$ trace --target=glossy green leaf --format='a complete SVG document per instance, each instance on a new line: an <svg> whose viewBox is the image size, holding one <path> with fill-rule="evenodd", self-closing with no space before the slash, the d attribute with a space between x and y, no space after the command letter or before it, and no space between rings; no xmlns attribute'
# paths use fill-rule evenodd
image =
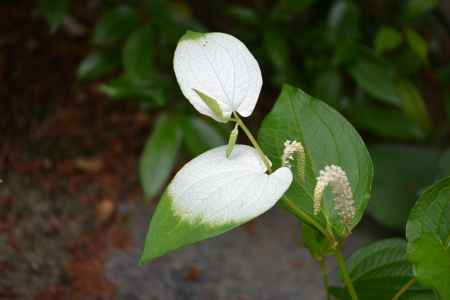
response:
<svg viewBox="0 0 450 300"><path fill-rule="evenodd" d="M400 80L396 83L397 93L402 102L402 107L405 114L415 120L420 124L422 128L426 130L430 129L431 125L429 116L425 105L425 101L422 96L418 88L415 87L412 83L407 80Z"/></svg>
<svg viewBox="0 0 450 300"><path fill-rule="evenodd" d="M121 5L113 8L106 12L101 18L98 22L96 26L93 34L92 41L95 45L109 45L114 43L127 37L130 32L138 25L139 21L138 15L134 8L125 5Z"/></svg>
<svg viewBox="0 0 450 300"><path fill-rule="evenodd" d="M83 81L94 80L99 78L111 72L112 70L120 65L120 54L118 50L114 49L106 49L94 52L88 55L80 64L77 71L77 75L78 79Z"/></svg>
<svg viewBox="0 0 450 300"><path fill-rule="evenodd" d="M308 95L302 91L291 86L285 85L272 110L267 116L263 122L259 132L259 140L264 151L276 166L280 166L283 149L283 145L286 140L296 140L302 143L305 149L306 155L305 182L303 183L298 176L297 166L293 166L295 181L285 196L300 209L320 223L325 222L321 215L313 215L313 193L319 171L328 165L334 164L340 166L346 173L353 191L356 210L356 215L352 223L353 227L358 223L367 205L372 183L373 171L371 159L362 139L348 121L335 110L323 102ZM325 193L323 200L324 206L324 213L330 219L334 231L339 235L345 235L345 229L338 216L330 206L332 199L331 193Z"/></svg>
<svg viewBox="0 0 450 300"><path fill-rule="evenodd" d="M428 148L409 146L387 145L379 145L370 148L370 152L373 160L375 170L374 185L372 198L369 204L369 212L378 222L387 227L399 229L404 229L410 210L413 206L421 189L432 183L435 177L439 156L438 152L432 149Z"/></svg>
<svg viewBox="0 0 450 300"><path fill-rule="evenodd" d="M409 260L414 266L415 274L419 283L425 286L434 288L442 299L450 299L450 176L436 183L424 191L413 208L407 222L406 235L408 242L407 252Z"/></svg>
<svg viewBox="0 0 450 300"><path fill-rule="evenodd" d="M418 123L400 111L394 109L390 109L366 106L358 105L353 105L347 111L347 113L352 122L357 128L366 130L375 135L388 138L395 138L405 140L418 140L422 139L426 136Z"/></svg>
<svg viewBox="0 0 450 300"><path fill-rule="evenodd" d="M47 20L51 28L51 32L55 32L58 28L63 22L64 18L68 11L70 2L69 0L39 0L39 8L40 12Z"/></svg>
<svg viewBox="0 0 450 300"><path fill-rule="evenodd" d="M387 26L382 26L378 31L375 38L374 42L375 52L378 54L380 54L387 51L395 49L401 44L403 39L402 38L401 32L391 27Z"/></svg>
<svg viewBox="0 0 450 300"><path fill-rule="evenodd" d="M388 239L376 242L356 250L346 262L350 277L354 285L360 300L391 300L398 290L413 277L413 270L412 266L408 261L406 251L406 241L399 239ZM416 284L405 293L400 299L403 300L436 300L431 290L423 288ZM330 290L338 299L344 300L351 300L345 288L332 287Z"/></svg>
<svg viewBox="0 0 450 300"><path fill-rule="evenodd" d="M153 30L151 25L144 25L133 32L128 39L124 48L123 49L123 63L126 71L129 77L133 82L140 83L145 83L151 81L154 70L154 58L155 46L153 38Z"/></svg>
<svg viewBox="0 0 450 300"><path fill-rule="evenodd" d="M165 104L167 97L162 87L156 84L150 85L149 83L145 84L137 84L130 80L131 79L125 74L105 83L99 86L99 90L115 100L124 100L131 99L141 101L156 106L161 106Z"/></svg>
<svg viewBox="0 0 450 300"><path fill-rule="evenodd" d="M226 143L224 136L217 127L209 122L201 118L194 116L190 116L186 118L183 124L184 138L184 142L189 150L194 157L212 148L222 145Z"/></svg>
<svg viewBox="0 0 450 300"><path fill-rule="evenodd" d="M428 63L428 58L427 54L428 50L428 45L426 41L415 31L411 29L407 28L405 31L406 39L411 50L421 59L423 63Z"/></svg>
<svg viewBox="0 0 450 300"><path fill-rule="evenodd" d="M397 95L395 87L394 70L388 65L379 59L368 53L367 53L359 59L356 63L349 68L349 72L358 85L365 91L377 99L389 104L392 104L397 106L401 106L401 101Z"/></svg>
<svg viewBox="0 0 450 300"><path fill-rule="evenodd" d="M152 133L148 139L145 146L139 162L139 172L141 184L143 188L145 197L148 199L153 197L159 193L163 185L167 180L175 163L179 148L182 140L181 117L174 115L162 114L159 118L154 127Z"/></svg>

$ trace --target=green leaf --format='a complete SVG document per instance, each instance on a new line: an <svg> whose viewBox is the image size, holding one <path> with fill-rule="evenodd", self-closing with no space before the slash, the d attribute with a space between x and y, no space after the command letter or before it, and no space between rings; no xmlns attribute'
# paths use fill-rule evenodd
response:
<svg viewBox="0 0 450 300"><path fill-rule="evenodd" d="M450 299L450 176L436 183L424 191L413 208L407 222L406 235L408 242L407 251L409 260L414 266L415 274L419 283L424 286L434 288L440 296L441 299Z"/></svg>
<svg viewBox="0 0 450 300"><path fill-rule="evenodd" d="M264 46L267 54L270 60L275 67L279 70L284 70L288 67L289 63L289 44L281 33L273 30L269 30L264 33Z"/></svg>
<svg viewBox="0 0 450 300"><path fill-rule="evenodd" d="M387 65L383 61L368 53L365 54L362 58L349 68L349 72L358 85L365 91L377 99L389 104L401 106L401 101L397 95L394 82L394 71L391 66Z"/></svg>
<svg viewBox="0 0 450 300"><path fill-rule="evenodd" d="M201 118L192 116L189 116L184 122L183 126L184 136L184 141L187 147L190 151L193 156L196 156L210 149L220 145L224 145L226 141L223 135L215 126Z"/></svg>
<svg viewBox="0 0 450 300"><path fill-rule="evenodd" d="M292 181L291 171L285 167L276 170L270 174L266 174L266 170L255 148L245 145L235 145L234 151L229 158L225 157L226 144L203 153L187 163L180 169L169 184L152 217L143 252L141 262L147 261L177 249L222 233L257 217L273 207L289 187Z"/></svg>
<svg viewBox="0 0 450 300"><path fill-rule="evenodd" d="M406 140L417 140L422 139L425 137L424 133L418 124L413 120L399 111L394 109L389 109L358 105L353 105L346 111L353 124L359 128L367 130L372 133L379 136L389 138L394 138Z"/></svg>
<svg viewBox="0 0 450 300"><path fill-rule="evenodd" d="M342 87L342 81L340 75L336 69L330 69L323 72L319 73L315 79L314 86L314 94L320 99L334 107L338 107L340 103L340 99Z"/></svg>
<svg viewBox="0 0 450 300"><path fill-rule="evenodd" d="M420 190L433 182L435 175L439 157L439 153L429 148L423 148L411 146L385 145L378 145L370 148L370 152L372 157L375 169L374 186L372 198L369 204L369 212L380 223L387 227L399 229L403 229L406 223L410 210L413 206Z"/></svg>
<svg viewBox="0 0 450 300"><path fill-rule="evenodd" d="M319 261L323 260L327 254L329 254L332 250L332 246L322 233L315 228L311 226L304 222L301 226L301 233L302 241L304 245L309 251L314 258Z"/></svg>
<svg viewBox="0 0 450 300"><path fill-rule="evenodd" d="M439 0L408 0L406 4L405 10L404 14L407 19L411 20L430 12L438 6L439 2Z"/></svg>
<svg viewBox="0 0 450 300"><path fill-rule="evenodd" d="M163 185L167 180L175 163L176 157L182 140L181 119L179 116L166 114L162 114L159 118L153 129L152 135L148 138L139 162L139 172L141 184L143 188L145 197L148 199L153 197L159 193Z"/></svg>
<svg viewBox="0 0 450 300"><path fill-rule="evenodd" d="M360 300L391 300L398 290L413 277L413 271L412 266L408 261L406 251L406 242L401 239L386 239L369 245L356 250L346 262L349 274L356 290ZM400 299L403 300L409 299L424 300L435 300L432 291L424 288L416 284L407 291ZM331 287L329 291L339 299L351 299L344 288Z"/></svg>
<svg viewBox="0 0 450 300"><path fill-rule="evenodd" d="M430 118L427 111L424 100L420 92L410 81L406 80L400 80L396 82L397 93L402 102L403 111L404 111L406 115L417 121L421 126L424 130L429 130L431 126Z"/></svg>
<svg viewBox="0 0 450 300"><path fill-rule="evenodd" d="M56 31L63 22L64 18L68 11L70 2L69 0L39 0L39 8L40 12L47 20L50 26L52 33Z"/></svg>
<svg viewBox="0 0 450 300"><path fill-rule="evenodd" d="M116 49L107 49L94 52L88 55L80 64L77 71L77 76L79 80L84 81L94 80L99 78L111 72L112 70L120 65L120 52Z"/></svg>
<svg viewBox="0 0 450 300"><path fill-rule="evenodd" d="M405 28L405 33L408 44L412 51L421 59L423 63L427 64L428 62L428 55L427 57L428 47L427 42L415 31L411 29L407 28L406 30Z"/></svg>
<svg viewBox="0 0 450 300"><path fill-rule="evenodd" d="M104 14L98 22L95 28L95 30L92 38L92 42L96 45L110 45L114 43L127 37L128 34L138 25L139 21L138 14L132 7L124 5L120 5L111 9Z"/></svg>
<svg viewBox="0 0 450 300"><path fill-rule="evenodd" d="M167 190L162 196L159 202L155 212L151 219L149 230L146 237L144 249L140 259L141 264L152 259L163 255L169 251L180 248L184 246L192 244L198 241L219 235L238 226L240 224L225 224L218 226L212 226L199 222L191 222L184 220L181 216L177 216L173 211L173 199Z"/></svg>
<svg viewBox="0 0 450 300"><path fill-rule="evenodd" d="M334 164L340 166L346 173L353 191L356 211L356 215L353 221L353 227L358 223L367 205L372 183L373 169L369 154L361 138L349 122L336 111L321 101L306 94L302 91L293 87L285 85L272 110L263 121L259 134L259 140L264 151L276 166L280 166L283 149L283 145L286 140L297 140L303 144L306 154L305 183L298 176L297 166L293 166L294 181L285 197L286 197L310 217L323 224L325 219L320 215L313 215L313 193L319 171L328 165ZM325 193L323 198L324 208L323 212L329 218L336 233L342 236L346 234L345 229L339 218L329 204L333 201L331 193Z"/></svg>
<svg viewBox="0 0 450 300"><path fill-rule="evenodd" d="M110 81L100 85L99 90L115 100L121 100L132 99L145 102L157 106L161 106L165 104L167 97L163 89L159 85L141 84L136 84L130 80L126 73Z"/></svg>
<svg viewBox="0 0 450 300"><path fill-rule="evenodd" d="M222 111L217 101L211 97L198 90L194 89L193 89L202 100L208 107L212 112L220 121L225 122L227 121L224 116Z"/></svg>
<svg viewBox="0 0 450 300"><path fill-rule="evenodd" d="M401 33L397 30L391 27L387 26L382 26L378 31L375 38L374 43L375 51L377 54L381 54L387 51L395 49L402 43L402 37Z"/></svg>
<svg viewBox="0 0 450 300"><path fill-rule="evenodd" d="M226 150L226 157L228 158L231 154L236 143L238 136L239 131L238 130L238 124L237 122L234 128L231 132L229 138L229 139Z"/></svg>
<svg viewBox="0 0 450 300"><path fill-rule="evenodd" d="M138 84L142 83L146 83L150 81L154 72L154 55L155 49L153 38L153 29L151 25L144 25L133 32L128 39L124 48L123 49L123 63L126 71L130 79Z"/></svg>

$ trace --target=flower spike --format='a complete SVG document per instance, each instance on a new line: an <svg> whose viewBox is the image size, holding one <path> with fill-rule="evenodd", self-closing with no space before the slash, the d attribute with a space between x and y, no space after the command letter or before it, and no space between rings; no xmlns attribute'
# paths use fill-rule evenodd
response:
<svg viewBox="0 0 450 300"><path fill-rule="evenodd" d="M355 210L352 190L345 171L341 167L334 165L330 165L321 170L314 191L314 214L319 214L321 207L321 200L324 190L329 184L335 197L334 200L334 207L346 227L350 227L355 214Z"/></svg>
<svg viewBox="0 0 450 300"><path fill-rule="evenodd" d="M284 166L291 167L291 161L294 160L294 154L297 154L297 162L298 174L301 181L304 182L305 170L305 151L303 145L295 140L291 141L290 140L286 140L284 144L284 148L282 156L282 165Z"/></svg>

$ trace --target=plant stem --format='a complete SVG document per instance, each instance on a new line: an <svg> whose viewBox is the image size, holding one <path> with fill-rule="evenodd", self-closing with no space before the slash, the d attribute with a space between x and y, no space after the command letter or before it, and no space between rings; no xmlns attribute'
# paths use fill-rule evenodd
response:
<svg viewBox="0 0 450 300"><path fill-rule="evenodd" d="M328 274L326 265L325 258L321 258L323 259L319 260L320 268L321 273L323 282L324 288L326 292L326 299L329 300L331 299L329 292L329 287Z"/></svg>
<svg viewBox="0 0 450 300"><path fill-rule="evenodd" d="M394 296L392 299L393 300L397 300L412 286L416 283L416 278L414 277L408 281Z"/></svg>
<svg viewBox="0 0 450 300"><path fill-rule="evenodd" d="M304 211L300 208L295 205L291 199L289 199L285 194L281 200L290 210L293 214L301 220L305 221L314 227L318 230L328 238L331 238L328 233L316 220L311 217Z"/></svg>
<svg viewBox="0 0 450 300"><path fill-rule="evenodd" d="M265 155L257 142L255 138L250 131L239 117L237 113L233 112L234 118L238 125L242 128L244 132L247 136L252 144L255 148L260 156L268 172L271 173L271 164L267 157Z"/></svg>
<svg viewBox="0 0 450 300"><path fill-rule="evenodd" d="M345 263L345 260L343 256L339 247L338 245L334 250L340 272L343 278L344 282L347 287L347 288L352 300L359 300L357 294L350 277L347 270Z"/></svg>

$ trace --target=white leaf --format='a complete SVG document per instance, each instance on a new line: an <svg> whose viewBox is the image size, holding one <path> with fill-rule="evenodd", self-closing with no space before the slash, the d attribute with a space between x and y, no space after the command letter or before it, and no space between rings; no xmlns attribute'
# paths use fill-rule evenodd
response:
<svg viewBox="0 0 450 300"><path fill-rule="evenodd" d="M230 157L226 158L225 152L226 146L217 147L202 154L185 165L176 175L168 188L169 194L173 200L172 207L174 213L186 221L213 225L243 223L260 215L273 207L287 190L292 182L292 174L289 168L285 167L280 168L270 175L266 174L266 169L254 148L244 145L235 145Z"/></svg>
<svg viewBox="0 0 450 300"><path fill-rule="evenodd" d="M222 121L208 107L194 90L198 90L217 101L226 119L230 117L233 111L245 117L250 116L255 107L262 85L262 77L258 63L243 43L231 35L223 33L208 33L204 34L188 31L180 40L175 51L174 60L174 68L177 80L184 95L199 112L218 121Z"/></svg>

